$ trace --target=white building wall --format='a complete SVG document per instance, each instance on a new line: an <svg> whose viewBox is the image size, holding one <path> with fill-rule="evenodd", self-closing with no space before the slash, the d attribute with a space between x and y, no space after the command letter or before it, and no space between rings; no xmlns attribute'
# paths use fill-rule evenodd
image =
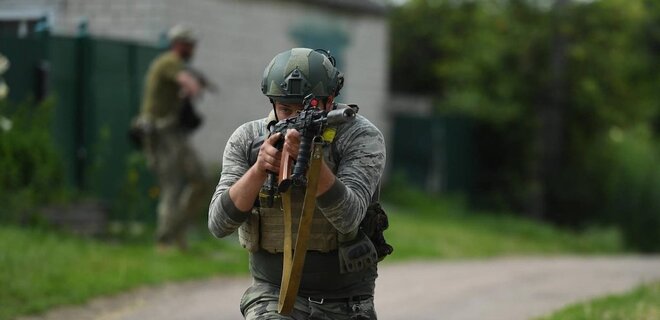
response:
<svg viewBox="0 0 660 320"><path fill-rule="evenodd" d="M387 135L389 128L385 114L387 98L388 58L387 23L383 16L353 13L288 1L219 0L0 0L0 11L30 8L52 12L54 33L75 35L80 18L88 18L89 31L93 36L156 43L162 33L175 23L184 23L197 30L201 38L193 64L207 74L220 88L219 94L204 96L199 109L204 116L204 126L193 136L193 141L203 160L209 167L219 167L226 141L233 131L244 122L265 116L272 107L260 91L260 83L264 68L274 55L297 45L290 35L291 28L302 19L317 18L321 21L333 21L348 32L350 39L341 60L347 83L342 93L342 101L359 104L361 113L374 122Z"/></svg>

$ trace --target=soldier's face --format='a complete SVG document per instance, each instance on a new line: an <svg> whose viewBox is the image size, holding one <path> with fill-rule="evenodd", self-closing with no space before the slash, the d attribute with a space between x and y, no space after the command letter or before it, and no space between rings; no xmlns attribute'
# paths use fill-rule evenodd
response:
<svg viewBox="0 0 660 320"><path fill-rule="evenodd" d="M174 48L182 59L186 61L190 60L194 54L195 48L195 44L193 43L181 41L177 41L174 45Z"/></svg>
<svg viewBox="0 0 660 320"><path fill-rule="evenodd" d="M195 45L190 43L186 43L183 47L183 56L185 60L189 60L193 57L195 50Z"/></svg>
<svg viewBox="0 0 660 320"><path fill-rule="evenodd" d="M290 118L296 116L303 108L303 104L287 103L282 103L275 101L275 107L276 115L278 120L282 120ZM323 101L319 101L319 108L328 111L330 110L326 110L326 105ZM333 104L328 104L329 107Z"/></svg>
<svg viewBox="0 0 660 320"><path fill-rule="evenodd" d="M286 104L278 102L276 102L275 105L275 110L277 117L277 119L282 120L290 118L296 116L298 112L302 110L302 104Z"/></svg>

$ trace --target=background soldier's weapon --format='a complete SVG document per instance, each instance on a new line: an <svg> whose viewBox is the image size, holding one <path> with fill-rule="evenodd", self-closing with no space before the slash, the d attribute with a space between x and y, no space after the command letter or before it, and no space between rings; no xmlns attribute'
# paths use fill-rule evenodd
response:
<svg viewBox="0 0 660 320"><path fill-rule="evenodd" d="M190 66L186 66L186 71L190 73L193 77L195 77L203 88L208 91L212 93L216 93L220 91L217 85L212 81L201 71Z"/></svg>
<svg viewBox="0 0 660 320"><path fill-rule="evenodd" d="M283 263L283 270L278 307L278 312L282 314L289 314L292 310L298 291L307 248L307 243L311 230L311 225L316 205L316 194L320 169L322 162L323 133L327 127L342 124L355 118L355 110L351 108L341 108L326 112L318 108L319 101L312 94L303 99L303 110L295 117L268 124L271 134L280 133L284 134L288 129L297 129L301 135L301 140L298 154L295 164L292 169L293 159L285 149L282 153L279 176L276 181L275 175L270 172L267 184L269 202L271 206L276 183L282 198L284 234ZM306 188L294 251L292 233L291 195L290 190L291 185ZM281 149L284 139L279 139L275 146Z"/></svg>
<svg viewBox="0 0 660 320"><path fill-rule="evenodd" d="M192 131L198 128L202 122L202 118L198 113L195 108L193 99L194 97L187 96L183 98L181 109L179 113L179 123L181 128L187 131ZM196 78L202 88L212 93L217 93L219 90L216 84L209 80L200 70L192 68L191 66L187 66L185 70L195 78Z"/></svg>

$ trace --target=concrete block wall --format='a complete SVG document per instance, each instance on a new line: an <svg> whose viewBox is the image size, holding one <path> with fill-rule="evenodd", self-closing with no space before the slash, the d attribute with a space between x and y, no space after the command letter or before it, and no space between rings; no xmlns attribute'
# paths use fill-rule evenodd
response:
<svg viewBox="0 0 660 320"><path fill-rule="evenodd" d="M205 116L204 125L193 137L193 141L203 160L211 169L219 167L226 141L233 131L242 123L265 116L272 107L261 93L260 83L264 68L275 54L297 45L290 35L291 28L302 19L311 17L335 23L348 32L350 40L341 61L346 78L346 85L342 93L343 101L359 104L361 113L377 125L388 137L389 125L386 116L388 66L388 32L386 19L381 16L338 11L301 2L240 0L0 0L0 10L17 10L21 8L42 8L53 13L54 32L62 34L75 34L80 17L86 17L89 22L89 31L93 36L156 43L160 34L176 23L184 23L194 28L201 38L193 64L205 72L220 88L219 94L203 96L199 110Z"/></svg>

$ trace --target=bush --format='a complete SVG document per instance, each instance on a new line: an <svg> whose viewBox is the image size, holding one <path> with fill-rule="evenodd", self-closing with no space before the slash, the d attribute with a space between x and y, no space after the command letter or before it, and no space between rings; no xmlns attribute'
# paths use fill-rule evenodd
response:
<svg viewBox="0 0 660 320"><path fill-rule="evenodd" d="M598 145L599 150L595 152L598 161L596 173L600 175L600 187L604 197L602 210L610 220L620 226L625 241L632 248L647 252L660 251L660 147L649 131L643 128L637 128L626 131L616 128L610 130L609 137Z"/></svg>
<svg viewBox="0 0 660 320"><path fill-rule="evenodd" d="M50 121L53 102L47 101L37 105L28 102L18 105L12 105L8 102L0 102L0 115L2 123L0 127L0 179L0 207L0 219L11 222L20 222L33 218L32 212L37 206L53 201L63 194L64 187L63 164L55 148L50 129Z"/></svg>

